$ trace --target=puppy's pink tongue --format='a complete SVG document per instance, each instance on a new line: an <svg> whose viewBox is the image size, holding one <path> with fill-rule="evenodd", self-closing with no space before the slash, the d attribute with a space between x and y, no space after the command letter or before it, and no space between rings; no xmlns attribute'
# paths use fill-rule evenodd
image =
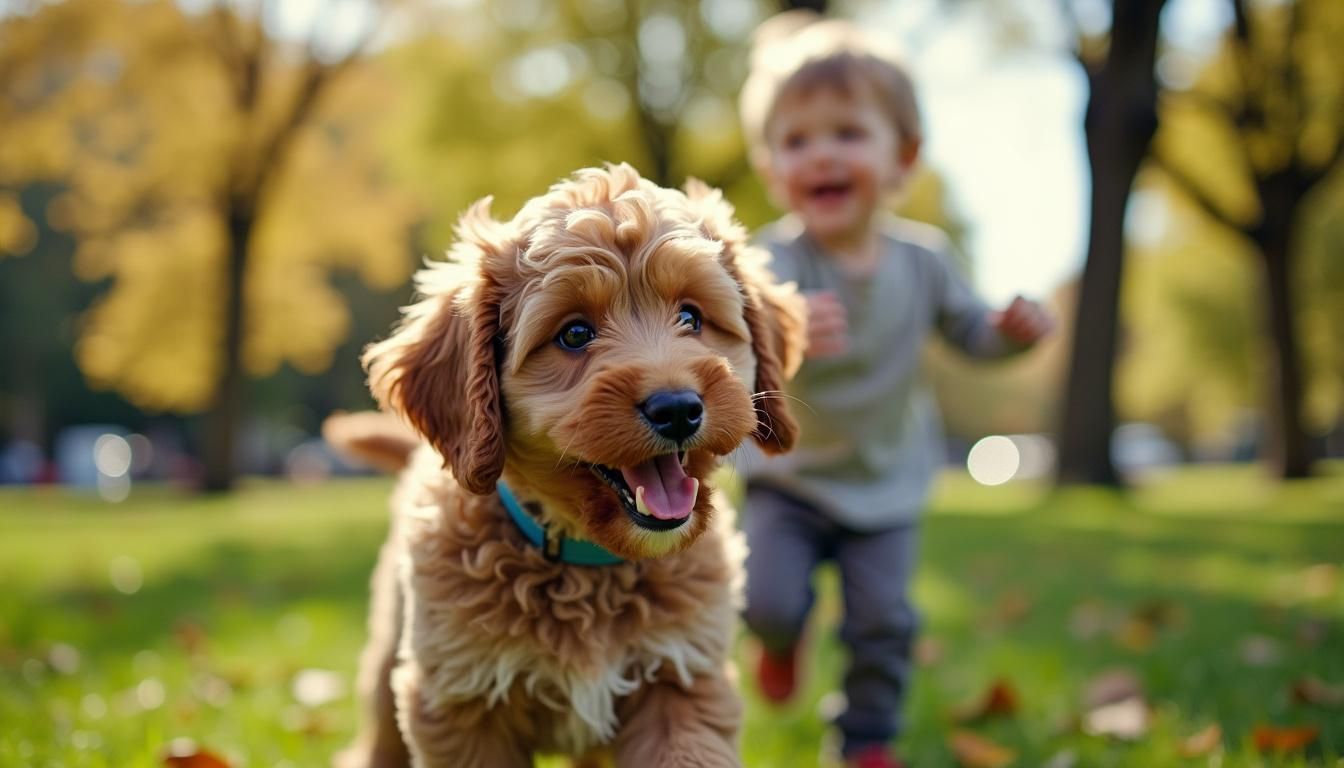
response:
<svg viewBox="0 0 1344 768"><path fill-rule="evenodd" d="M699 481L687 476L675 454L666 454L634 466L620 468L623 478L636 495L639 511L659 519L668 520L684 519L690 515L698 491Z"/></svg>

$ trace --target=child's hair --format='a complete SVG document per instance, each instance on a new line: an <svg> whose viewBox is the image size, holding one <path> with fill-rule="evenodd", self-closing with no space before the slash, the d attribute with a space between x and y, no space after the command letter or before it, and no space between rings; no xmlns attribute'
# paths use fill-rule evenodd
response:
<svg viewBox="0 0 1344 768"><path fill-rule="evenodd" d="M849 95L862 95L872 98L897 132L903 144L923 142L920 115L912 81L897 58L870 42L854 24L839 20L824 20L812 11L797 10L780 13L763 22L754 34L748 75L740 96L741 123L753 158L758 164L768 157L768 130L780 104L790 97L806 95L820 88L833 88Z"/></svg>

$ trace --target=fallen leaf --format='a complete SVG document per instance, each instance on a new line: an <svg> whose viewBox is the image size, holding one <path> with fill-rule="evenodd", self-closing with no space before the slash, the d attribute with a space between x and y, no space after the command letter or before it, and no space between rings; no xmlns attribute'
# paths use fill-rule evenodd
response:
<svg viewBox="0 0 1344 768"><path fill-rule="evenodd" d="M1105 736L1125 740L1136 740L1143 737L1148 731L1150 717L1147 705L1141 697L1136 696L1096 708L1086 713L1083 723L1084 731L1090 734Z"/></svg>
<svg viewBox="0 0 1344 768"><path fill-rule="evenodd" d="M197 656L204 652L207 639L207 634L200 624L189 620L181 620L175 625L173 633L177 644L190 656Z"/></svg>
<svg viewBox="0 0 1344 768"><path fill-rule="evenodd" d="M1248 635L1242 639L1239 648L1239 654L1242 661L1249 666L1258 667L1265 667L1277 665L1281 658L1281 654L1278 642L1272 638L1261 635Z"/></svg>
<svg viewBox="0 0 1344 768"><path fill-rule="evenodd" d="M1172 601L1163 599L1153 599L1142 603L1134 609L1133 614L1134 619L1148 624L1155 629L1162 629L1183 623L1187 615L1184 607Z"/></svg>
<svg viewBox="0 0 1344 768"><path fill-rule="evenodd" d="M1274 752L1279 753L1298 751L1314 742L1319 734L1319 728L1315 726L1283 727L1264 725L1258 725L1253 730L1252 738L1256 750L1262 753Z"/></svg>
<svg viewBox="0 0 1344 768"><path fill-rule="evenodd" d="M1142 698L1144 694L1142 684L1134 672L1126 668L1116 668L1099 674L1089 682L1084 692L1083 700L1085 709L1092 710L1102 706L1132 698Z"/></svg>
<svg viewBox="0 0 1344 768"><path fill-rule="evenodd" d="M952 714L954 721L961 723L971 723L998 716L1013 716L1019 709L1019 695L1008 681L1000 679L994 681L980 698L957 707Z"/></svg>
<svg viewBox="0 0 1344 768"><path fill-rule="evenodd" d="M162 761L163 765L169 768L229 768L227 761L215 754L199 747L196 743L189 739L176 739L168 745Z"/></svg>
<svg viewBox="0 0 1344 768"><path fill-rule="evenodd" d="M1178 751L1181 756L1187 758L1193 758L1205 756L1222 747L1222 729L1216 722L1200 730L1183 740L1179 746Z"/></svg>
<svg viewBox="0 0 1344 768"><path fill-rule="evenodd" d="M1147 652L1154 644L1157 632L1152 624L1143 620L1130 617L1117 628L1113 636L1116 644L1127 650L1139 653Z"/></svg>
<svg viewBox="0 0 1344 768"><path fill-rule="evenodd" d="M1000 595L992 611L992 617L995 623L1002 625L1016 624L1030 613L1032 606L1032 599L1026 591L1019 589L1010 589Z"/></svg>
<svg viewBox="0 0 1344 768"><path fill-rule="evenodd" d="M1323 643L1328 633L1328 627L1327 623L1318 619L1307 619L1298 624L1295 634L1295 640L1300 647L1308 649L1314 649Z"/></svg>
<svg viewBox="0 0 1344 768"><path fill-rule="evenodd" d="M916 642L914 653L914 659L918 665L927 667L938 663L945 657L944 645L934 637L922 636Z"/></svg>
<svg viewBox="0 0 1344 768"><path fill-rule="evenodd" d="M1327 683L1317 678L1308 676L1294 681L1291 687L1291 696L1294 702L1300 704L1323 707L1339 707L1344 706L1344 685Z"/></svg>
<svg viewBox="0 0 1344 768"><path fill-rule="evenodd" d="M965 768L1003 768L1016 760L1016 752L967 730L958 729L949 734L948 745L958 764Z"/></svg>

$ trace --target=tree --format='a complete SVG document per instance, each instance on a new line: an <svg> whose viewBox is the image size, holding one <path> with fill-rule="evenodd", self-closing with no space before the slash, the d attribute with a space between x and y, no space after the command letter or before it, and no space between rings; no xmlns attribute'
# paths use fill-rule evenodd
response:
<svg viewBox="0 0 1344 768"><path fill-rule="evenodd" d="M344 38L326 25L340 14L320 9L306 37L286 28L280 2L261 0L249 9L224 1L192 14L170 1L71 0L60 4L35 3L29 14L6 18L0 57L0 82L10 83L0 120L0 182L9 187L26 179L59 178L68 191L47 209L48 221L79 238L76 272L87 280L112 280L111 288L90 312L76 353L81 367L93 383L118 389L143 407L190 411L204 407L204 488L225 491L234 483L236 434L244 411L245 372L269 372L285 361L309 372L326 368L349 323L345 306L324 279L332 268L352 268L373 285L402 283L412 264L406 254L407 229L420 213L413 201L388 183L374 148L378 116L387 110L388 84L363 56L390 4L371 2Z"/></svg>
<svg viewBox="0 0 1344 768"><path fill-rule="evenodd" d="M1300 271L1302 220L1314 202L1326 199L1318 193L1331 173L1344 164L1344 58L1336 43L1344 28L1344 6L1328 0L1296 0L1252 12L1242 0L1230 0L1235 21L1206 75L1190 88L1172 94L1166 110L1187 116L1183 124L1216 146L1230 149L1231 166L1209 168L1198 153L1175 154L1183 137L1171 131L1159 141L1154 158L1166 177L1210 219L1251 242L1263 276L1263 322L1270 349L1266 393L1267 457L1282 478L1310 476L1313 458L1304 418L1306 382L1300 338L1301 319L1295 309L1302 294Z"/></svg>
<svg viewBox="0 0 1344 768"><path fill-rule="evenodd" d="M1125 250L1124 221L1134 180L1157 128L1158 85L1155 74L1160 15L1166 0L1112 0L1110 30L1099 60L1089 50L1102 43L1083 38L1078 57L1086 72L1090 90L1084 125L1092 184L1087 255L1079 294L1059 443L1058 483L1118 484L1120 480L1111 459L1110 438L1114 428L1113 372L1117 345L1119 296Z"/></svg>

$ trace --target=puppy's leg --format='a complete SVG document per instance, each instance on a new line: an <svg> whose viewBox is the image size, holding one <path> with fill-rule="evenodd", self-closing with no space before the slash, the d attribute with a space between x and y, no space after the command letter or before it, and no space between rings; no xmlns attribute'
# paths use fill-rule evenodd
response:
<svg viewBox="0 0 1344 768"><path fill-rule="evenodd" d="M508 722L507 713L480 700L433 704L426 701L419 688L423 673L415 664L403 664L395 672L394 683L401 720L416 768L531 768L533 762L531 750L514 723Z"/></svg>
<svg viewBox="0 0 1344 768"><path fill-rule="evenodd" d="M741 765L736 744L742 717L741 701L724 675L696 678L689 689L671 681L659 681L631 697L621 711L623 726L614 745L617 767L622 768L737 768Z"/></svg>
<svg viewBox="0 0 1344 768"><path fill-rule="evenodd" d="M358 693L363 709L359 736L354 743L335 758L335 768L404 768L410 765L410 758L397 725L394 698L390 683L391 674L396 664L396 655L402 621L403 601L395 570L395 561L399 547L394 531L383 546L371 581L372 591L369 624L370 638L361 656L358 683Z"/></svg>

